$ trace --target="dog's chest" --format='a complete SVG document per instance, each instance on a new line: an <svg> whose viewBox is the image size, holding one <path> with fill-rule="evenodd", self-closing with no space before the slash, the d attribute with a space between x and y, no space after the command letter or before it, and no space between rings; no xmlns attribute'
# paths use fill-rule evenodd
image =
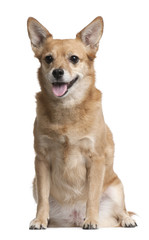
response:
<svg viewBox="0 0 149 240"><path fill-rule="evenodd" d="M57 199L67 201L73 200L73 198L81 198L81 195L84 195L86 188L86 159L81 150L84 146L88 147L93 143L88 138L84 138L80 140L76 138L70 139L68 135L61 135L57 136L53 134L52 137L45 135L40 135L40 145L45 149L47 161L50 163L51 189L53 196Z"/></svg>
<svg viewBox="0 0 149 240"><path fill-rule="evenodd" d="M90 150L94 148L94 141L95 143L93 136L87 132L83 129L72 127L68 129L66 129L63 127L58 127L54 125L55 126L50 126L49 130L44 132L44 131L39 135L38 136L38 142L42 150L45 150L47 160L51 163L56 160L57 163L60 162L65 165L74 166L80 163L80 164L84 163L84 159L83 154L86 150Z"/></svg>

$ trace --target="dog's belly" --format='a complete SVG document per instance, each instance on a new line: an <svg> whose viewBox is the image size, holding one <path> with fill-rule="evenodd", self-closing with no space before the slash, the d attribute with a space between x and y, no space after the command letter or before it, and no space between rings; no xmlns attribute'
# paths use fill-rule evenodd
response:
<svg viewBox="0 0 149 240"><path fill-rule="evenodd" d="M56 199L56 200L62 204L69 203L73 204L74 203L81 200L85 201L86 199L87 188L86 177L86 161L82 154L80 150L79 145L69 145L61 135L61 139L57 140L52 140L46 136L45 135L43 139L42 137L42 144L44 144L44 148L46 149L46 157L48 162L50 162L50 195Z"/></svg>
<svg viewBox="0 0 149 240"><path fill-rule="evenodd" d="M64 205L59 204L54 198L50 197L50 227L56 226L57 227L69 227L78 226L78 227L83 225L83 222L85 218L86 208L86 203L82 202L77 202L77 203L72 205L68 204Z"/></svg>

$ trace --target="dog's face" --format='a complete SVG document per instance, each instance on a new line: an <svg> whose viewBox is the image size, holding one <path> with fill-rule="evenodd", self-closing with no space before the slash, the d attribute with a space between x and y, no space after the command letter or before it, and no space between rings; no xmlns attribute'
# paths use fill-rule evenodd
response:
<svg viewBox="0 0 149 240"><path fill-rule="evenodd" d="M91 65L90 61L86 54L85 48L81 41L71 40L58 40L48 39L46 43L40 59L41 63L41 66L44 77L49 84L48 87L51 91L50 95L52 95L56 98L66 98L70 94L77 92L82 82L81 81L84 77L88 75L88 70L89 64Z"/></svg>
<svg viewBox="0 0 149 240"><path fill-rule="evenodd" d="M77 34L76 39L66 40L59 40L53 39L52 35L36 20L33 18L28 18L28 31L31 42L32 48L36 56L39 60L41 64L40 73L40 83L42 87L46 88L46 92L54 99L58 99L67 98L70 96L74 98L79 98L85 94L85 93L94 82L94 74L93 61L98 48L99 41L102 35L103 29L103 22L101 17L96 18L96 19L80 32Z"/></svg>

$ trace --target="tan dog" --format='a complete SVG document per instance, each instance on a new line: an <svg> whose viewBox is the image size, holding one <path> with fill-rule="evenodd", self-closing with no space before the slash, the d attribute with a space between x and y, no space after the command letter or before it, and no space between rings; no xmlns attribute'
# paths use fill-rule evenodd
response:
<svg viewBox="0 0 149 240"><path fill-rule="evenodd" d="M85 229L95 229L99 227L112 227L116 226L129 227L135 227L137 225L125 208L124 195L122 183L113 170L114 145L111 131L105 123L102 111L101 100L101 92L95 88L95 83L94 60L103 30L103 21L101 17L97 17L94 21L77 34L76 39L70 40L54 40L49 32L38 21L33 18L28 18L28 31L33 51L41 64L38 73L39 82L42 90L37 95L37 116L34 127L35 145L35 150L36 154L35 163L36 176L34 180L33 187L34 197L37 203L37 212L36 217L30 224L30 229L44 229L48 226L81 226Z"/></svg>

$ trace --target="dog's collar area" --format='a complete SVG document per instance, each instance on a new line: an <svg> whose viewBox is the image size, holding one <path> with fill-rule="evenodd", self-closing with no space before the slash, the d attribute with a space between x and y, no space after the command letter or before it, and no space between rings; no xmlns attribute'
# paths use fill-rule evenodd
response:
<svg viewBox="0 0 149 240"><path fill-rule="evenodd" d="M73 79L73 80L68 83L62 82L56 82L52 83L52 90L53 92L56 97L63 97L73 85L78 79L79 78L77 75L77 77Z"/></svg>

